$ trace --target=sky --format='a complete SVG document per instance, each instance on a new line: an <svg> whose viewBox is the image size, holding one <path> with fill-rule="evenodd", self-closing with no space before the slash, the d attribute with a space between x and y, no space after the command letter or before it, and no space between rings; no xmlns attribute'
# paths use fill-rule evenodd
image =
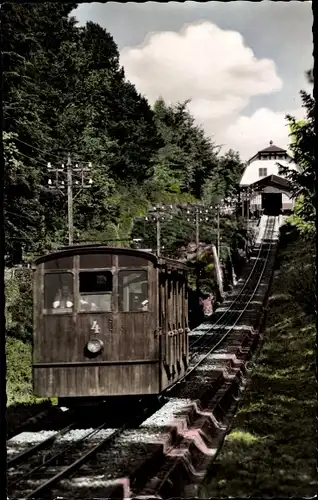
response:
<svg viewBox="0 0 318 500"><path fill-rule="evenodd" d="M299 94L301 89L312 92L304 73L313 66L312 24L313 20L311 2L272 2L267 0L258 3L241 1L227 2L142 3L83 3L72 13L83 26L88 20L98 23L112 35L120 52L120 60L125 70L126 77L151 104L161 96L169 105L191 99L188 108L197 121L216 144L223 146L223 152L231 148L239 152L242 159L246 160L268 145L271 140L278 146L288 148L288 127L285 117L288 113L300 120L304 115Z"/></svg>

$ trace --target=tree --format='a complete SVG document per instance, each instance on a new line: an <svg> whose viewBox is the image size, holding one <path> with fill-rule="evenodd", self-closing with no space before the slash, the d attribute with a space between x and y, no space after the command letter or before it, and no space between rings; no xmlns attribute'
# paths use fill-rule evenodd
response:
<svg viewBox="0 0 318 500"><path fill-rule="evenodd" d="M315 232L316 207L316 168L314 150L315 152L316 138L314 128L314 107L315 103L313 98L305 92L301 91L302 104L306 111L306 121L301 123L297 122L294 117L288 116L286 117L290 124L292 141L290 147L292 151L295 163L299 166L299 171L280 165L281 171L291 181L293 197L297 199L294 216L290 217L290 222L298 227L301 232L311 234Z"/></svg>
<svg viewBox="0 0 318 500"><path fill-rule="evenodd" d="M27 169L25 163L22 161L15 143L16 134L4 132L3 136L5 168L4 171L4 229L6 237L5 240L5 253L9 258L9 262L14 262L16 255L21 253L22 248L28 249L33 247L38 236L41 225L41 215L42 211L39 202L39 192L38 181L39 177L36 168L31 169Z"/></svg>
<svg viewBox="0 0 318 500"><path fill-rule="evenodd" d="M213 205L219 203L221 200L231 196L236 193L239 181L244 170L244 165L240 159L239 154L231 149L222 156L218 158L218 163L211 179L208 179L204 186L203 195L205 202Z"/></svg>
<svg viewBox="0 0 318 500"><path fill-rule="evenodd" d="M65 242L67 209L64 197L47 189L47 162L60 167L70 151L73 160L91 161L93 165L92 173L94 188L78 196L74 205L74 220L77 231L104 231L106 222L117 224L114 208L108 200L119 185L139 185L152 178L154 169L153 156L161 145L154 120L154 115L148 103L125 78L124 70L120 66L118 49L111 35L99 25L91 22L83 27L77 27L75 18L68 16L76 4L56 5L45 3L41 5L26 5L4 4L2 12L2 24L4 35L5 98L4 102L5 132L14 133L15 157L23 164L25 187L29 185L31 199L38 205L33 210L43 216L35 222L39 232L29 238L38 248L49 248L52 241L61 243ZM7 175L7 189L13 204L17 204L17 196L21 196L21 190L12 184L12 178Z"/></svg>
<svg viewBox="0 0 318 500"><path fill-rule="evenodd" d="M5 141L5 187L6 249L8 253L15 253L18 248L26 247L30 249L41 247L41 230L43 226L42 214L46 211L41 199L41 185L47 162L52 158L51 152L54 141L53 129L59 108L58 103L59 94L54 91L47 71L52 66L62 40L73 27L75 21L67 17L76 4L61 5L43 4L6 4L1 7L3 42L4 97L3 102ZM53 37L48 36L48 33L54 33Z"/></svg>
<svg viewBox="0 0 318 500"><path fill-rule="evenodd" d="M158 129L164 144L159 150L155 158L155 174L161 181L163 186L166 181L166 190L177 193L187 193L198 199L202 194L204 184L212 174L217 164L217 155L218 147L207 137L206 137L202 128L196 125L193 117L187 109L188 101L172 106L167 106L161 97L154 105L154 112Z"/></svg>

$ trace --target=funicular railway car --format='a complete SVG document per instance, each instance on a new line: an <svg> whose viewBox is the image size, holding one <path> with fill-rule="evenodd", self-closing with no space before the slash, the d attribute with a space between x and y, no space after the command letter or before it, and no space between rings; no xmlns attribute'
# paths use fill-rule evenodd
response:
<svg viewBox="0 0 318 500"><path fill-rule="evenodd" d="M89 404L95 401L112 397L158 395L185 374L188 361L188 330L187 271L184 263L159 257L149 252L128 248L114 248L99 244L70 246L58 251L38 258L34 264L34 327L33 350L33 383L34 393L43 397L58 397L61 405Z"/></svg>

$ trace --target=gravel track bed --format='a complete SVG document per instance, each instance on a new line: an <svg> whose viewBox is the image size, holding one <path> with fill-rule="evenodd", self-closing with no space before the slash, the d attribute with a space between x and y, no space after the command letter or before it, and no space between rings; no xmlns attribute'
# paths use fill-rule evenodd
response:
<svg viewBox="0 0 318 500"><path fill-rule="evenodd" d="M32 404L16 404L6 408L6 413L7 433L8 439L9 439L22 432L28 430L32 430L46 421L52 419L59 411L58 407L52 406L51 401L46 401L42 403Z"/></svg>
<svg viewBox="0 0 318 500"><path fill-rule="evenodd" d="M8 459L12 458L16 455L23 452L57 433L59 431L71 423L74 416L73 411L63 411L62 409L55 407L49 412L49 417L45 418L45 415L40 419L30 425L25 425L25 430L15 435L7 440L7 449Z"/></svg>
<svg viewBox="0 0 318 500"><path fill-rule="evenodd" d="M18 498L18 496L25 495L29 493L48 479L49 479L79 458L97 444L111 435L116 429L103 429L99 431L94 435L90 437L89 434L94 431L94 427L90 429L76 429L69 431L66 435L58 437L55 443L49 449L40 451L26 463L16 469L10 474L10 468L8 471L8 476L9 482L17 479L21 476L21 481L10 493L10 498ZM71 444L75 447L60 456L52 464L46 465L43 462L49 459L54 455L67 449ZM35 472L28 479L23 479L23 476L41 464L44 466ZM80 441L87 436L87 440L82 442ZM34 435L30 439L34 441ZM46 432L46 437L50 436Z"/></svg>
<svg viewBox="0 0 318 500"><path fill-rule="evenodd" d="M113 489L116 484L116 480L130 477L130 483L137 480L141 481L142 478L138 477L138 472L141 467L144 471L145 462L150 461L155 467L154 458L156 454L162 457L162 446L160 442L153 441L153 434L149 435L149 443L144 435L144 442L141 442L139 433L129 442L129 433L117 440L112 447L103 452L99 452L94 459L84 464L71 478L67 479L61 480L57 488L51 492L50 498L56 498L56 496L65 496L68 498L91 498L100 495L105 499L105 489L110 485ZM147 479L143 473L143 482Z"/></svg>
<svg viewBox="0 0 318 500"><path fill-rule="evenodd" d="M103 407L104 411L96 412L92 418L88 418L87 412L80 414L78 424L82 422L86 424L84 429L78 428L70 429L65 435L59 435L54 443L49 443L48 447L37 451L35 455L28 458L26 462L14 469L9 470L9 481L13 482L21 477L21 482L16 486L12 485L10 493L10 498L17 498L30 493L39 486L49 479L63 470L111 435L127 421L127 412L122 412L124 407L120 406L121 412L117 418L114 414L116 412L110 412L108 407ZM57 431L42 431L38 432L24 432L9 441L10 459L16 454L29 449L51 437L57 434ZM23 477L37 467L57 454L64 451L62 455L33 473L27 478L23 479ZM96 428L104 423L105 427L110 422L115 422L119 425L114 428L107 427L97 431L95 435L90 435ZM139 404L130 408L131 417L132 419L134 414L139 415L142 409ZM100 470L101 462L93 457L88 459L90 464L95 464L95 470ZM121 445L119 440L119 444L114 443L114 448L115 452L114 459L115 460ZM158 401L155 408L151 405L148 410L148 415L153 411L158 410L158 405L163 404ZM132 462L134 462L137 452L133 449ZM143 451L140 455L140 460L145 457ZM106 452L107 462L109 458L108 448ZM67 450L73 443L75 447ZM86 440L82 442L79 441L87 436ZM135 447L140 448L140 444L136 443ZM93 427L89 427L88 423L93 423ZM84 463L81 468L85 471ZM105 443L107 449L109 444Z"/></svg>

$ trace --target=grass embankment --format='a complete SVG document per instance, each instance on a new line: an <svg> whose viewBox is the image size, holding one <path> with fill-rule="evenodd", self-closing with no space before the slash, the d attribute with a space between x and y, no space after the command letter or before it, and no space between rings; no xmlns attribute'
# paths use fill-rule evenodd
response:
<svg viewBox="0 0 318 500"><path fill-rule="evenodd" d="M27 403L34 402L34 398L32 395L32 347L29 345L24 343L20 340L7 337L6 341L7 373L7 406L11 405L15 403Z"/></svg>
<svg viewBox="0 0 318 500"><path fill-rule="evenodd" d="M7 433L9 435L17 429L28 419L37 415L42 411L46 410L55 400L44 399L35 397L32 392L32 347L24 343L20 340L8 337L6 340L7 374L6 378L7 380Z"/></svg>
<svg viewBox="0 0 318 500"><path fill-rule="evenodd" d="M311 248L298 238L293 240L290 236L283 234L278 256L270 298L266 329L264 333L264 343L238 411L234 419L231 431L227 437L216 463L201 489L199 497L286 496L312 497L317 491L315 422L316 404L315 354L315 317L310 312L309 303L313 301L314 271Z"/></svg>

